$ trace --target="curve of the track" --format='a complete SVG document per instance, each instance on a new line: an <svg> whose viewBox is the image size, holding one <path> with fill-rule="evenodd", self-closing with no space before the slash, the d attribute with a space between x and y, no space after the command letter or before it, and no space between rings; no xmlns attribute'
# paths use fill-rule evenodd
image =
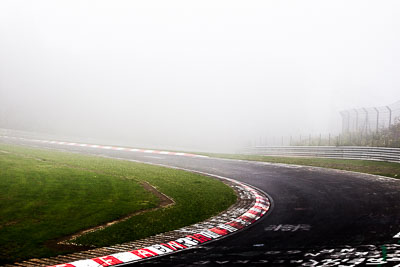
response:
<svg viewBox="0 0 400 267"><path fill-rule="evenodd" d="M376 176L318 168L305 167L211 158L199 158L165 155L150 155L143 153L127 152L81 147L72 147L50 144L41 144L18 140L8 140L6 141L24 145L37 146L116 158L160 164L229 177L260 188L270 195L274 204L273 210L258 223L246 230L200 248L144 262L138 264L170 266L207 265L255 265L271 262L271 255L275 253L280 255L273 259L277 265L286 265L285 260L286 255L278 252L283 251L292 253L326 248L393 243L393 236L400 231L400 181Z"/></svg>

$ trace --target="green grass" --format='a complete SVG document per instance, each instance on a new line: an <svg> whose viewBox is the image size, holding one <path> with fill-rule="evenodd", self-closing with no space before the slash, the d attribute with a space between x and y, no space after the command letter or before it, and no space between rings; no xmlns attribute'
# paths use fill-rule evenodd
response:
<svg viewBox="0 0 400 267"><path fill-rule="evenodd" d="M400 178L400 163L384 162L380 161L358 160L339 159L321 158L286 157L280 157L256 155L230 154L212 154L202 154L213 157L245 160L266 162L275 163L293 164L298 165L311 166L329 168L351 171L385 176L395 178Z"/></svg>
<svg viewBox="0 0 400 267"><path fill-rule="evenodd" d="M77 241L84 245L104 246L126 242L171 230L198 222L218 213L227 208L235 202L236 196L233 190L218 180L183 171L125 161L83 155L0 144L0 265L30 258L48 257L68 252L66 251L57 251L46 246L46 242L64 237L84 229L117 219L136 211L158 207L159 199L143 188L139 183L144 181L149 183L174 200L176 204L167 208L146 212L102 230L80 237Z"/></svg>

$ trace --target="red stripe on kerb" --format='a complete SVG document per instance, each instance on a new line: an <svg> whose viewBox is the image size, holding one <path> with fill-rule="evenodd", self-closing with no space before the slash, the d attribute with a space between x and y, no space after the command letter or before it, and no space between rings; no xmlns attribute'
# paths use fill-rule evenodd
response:
<svg viewBox="0 0 400 267"><path fill-rule="evenodd" d="M135 255L140 257L141 258L147 258L155 256L159 255L158 254L148 249L144 248L142 249L140 249L132 251L130 252L133 253Z"/></svg>
<svg viewBox="0 0 400 267"><path fill-rule="evenodd" d="M67 263L66 264L62 264L50 266L48 267L76 267L74 265Z"/></svg>
<svg viewBox="0 0 400 267"><path fill-rule="evenodd" d="M210 228L212 229L208 229L208 230L218 234L221 235L226 235L230 233L226 230L224 229L214 228Z"/></svg>
<svg viewBox="0 0 400 267"><path fill-rule="evenodd" d="M229 225L238 229L241 229L245 227L245 225L241 224L242 223L232 221L232 222L227 223L227 225Z"/></svg>
<svg viewBox="0 0 400 267"><path fill-rule="evenodd" d="M110 255L108 256L100 257L92 259L92 260L96 262L102 266L110 266L123 263L123 262L114 257Z"/></svg>
<svg viewBox="0 0 400 267"><path fill-rule="evenodd" d="M239 217L239 219L249 222L251 222L256 221L252 219L254 218L251 218L243 215Z"/></svg>
<svg viewBox="0 0 400 267"><path fill-rule="evenodd" d="M255 208L262 210L268 210L268 206L262 207L264 206L256 205L252 207Z"/></svg>
<svg viewBox="0 0 400 267"><path fill-rule="evenodd" d="M248 213L258 216L262 216L262 213L260 212L250 210L246 213Z"/></svg>
<svg viewBox="0 0 400 267"><path fill-rule="evenodd" d="M187 248L186 246L179 243L175 241L171 241L166 244L162 243L161 245L167 246L169 248L173 250L183 249Z"/></svg>
<svg viewBox="0 0 400 267"><path fill-rule="evenodd" d="M203 243L211 240L213 239L203 236L205 235L198 234L195 234L191 235L186 236L193 239L194 239L200 242L201 243Z"/></svg>

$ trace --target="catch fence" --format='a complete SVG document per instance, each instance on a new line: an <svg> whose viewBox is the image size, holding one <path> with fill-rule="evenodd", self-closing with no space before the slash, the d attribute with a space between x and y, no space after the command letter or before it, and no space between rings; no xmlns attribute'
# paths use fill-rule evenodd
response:
<svg viewBox="0 0 400 267"><path fill-rule="evenodd" d="M340 112L342 119L342 134L357 133L366 135L386 129L395 124L400 123L400 101L399 101L387 106L353 109L342 111Z"/></svg>

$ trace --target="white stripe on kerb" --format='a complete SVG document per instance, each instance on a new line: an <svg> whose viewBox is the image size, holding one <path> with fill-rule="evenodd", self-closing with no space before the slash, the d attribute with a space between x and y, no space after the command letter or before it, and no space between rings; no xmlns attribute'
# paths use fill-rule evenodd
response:
<svg viewBox="0 0 400 267"><path fill-rule="evenodd" d="M242 215L253 219L257 217L257 216L251 213L245 212L247 213L245 213Z"/></svg>
<svg viewBox="0 0 400 267"><path fill-rule="evenodd" d="M71 264L77 267L99 267L99 264L96 262L90 259L86 259L88 260L81 260L73 262Z"/></svg>
<svg viewBox="0 0 400 267"><path fill-rule="evenodd" d="M128 252L121 252L123 253L118 253L110 255L112 256L123 262L129 262L134 261L142 258L132 253Z"/></svg>

